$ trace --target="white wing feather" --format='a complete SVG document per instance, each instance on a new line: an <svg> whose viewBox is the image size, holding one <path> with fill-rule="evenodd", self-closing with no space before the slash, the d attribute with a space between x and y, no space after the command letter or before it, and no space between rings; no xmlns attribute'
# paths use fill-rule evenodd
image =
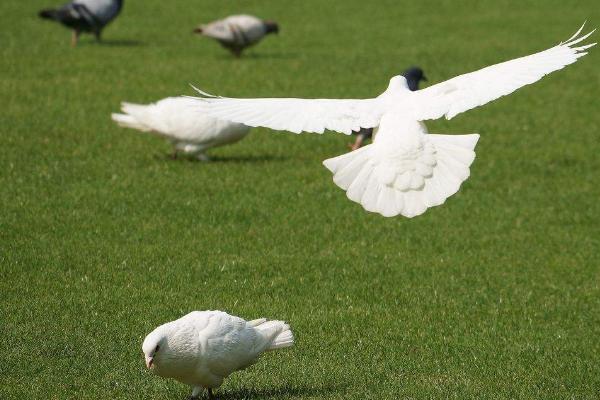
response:
<svg viewBox="0 0 600 400"><path fill-rule="evenodd" d="M357 99L345 99L341 100L327 99L266 98L256 99L241 99L217 97L197 98L204 100L204 105L201 106L207 113L215 117L236 122L255 127L265 127L277 130L284 130L296 133L304 132L323 133L326 129L348 134L361 128L370 128L378 126L381 115L387 110L382 105L382 100L378 98L361 100Z"/></svg>
<svg viewBox="0 0 600 400"><path fill-rule="evenodd" d="M458 114L482 105L509 94L526 85L534 83L549 73L559 70L572 63L586 54L586 50L597 43L573 47L588 38L595 30L579 37L584 25L570 39L565 42L544 51L484 68L475 72L461 75L441 83L413 93L414 117L419 120L436 119L444 116L449 120Z"/></svg>
<svg viewBox="0 0 600 400"><path fill-rule="evenodd" d="M219 311L208 311L208 317L201 314L199 336L200 343L204 343L202 358L211 373L218 376L225 377L237 370L243 369L256 362L261 353L270 350L287 347L293 345L293 336L288 325L281 321L268 321L264 319L255 320L248 322L238 317Z"/></svg>

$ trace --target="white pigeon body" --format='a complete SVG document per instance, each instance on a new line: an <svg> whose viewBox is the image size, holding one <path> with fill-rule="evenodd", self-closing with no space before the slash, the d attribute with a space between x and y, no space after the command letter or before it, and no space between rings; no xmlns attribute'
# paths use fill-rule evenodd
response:
<svg viewBox="0 0 600 400"><path fill-rule="evenodd" d="M379 128L373 144L335 158L325 160L324 165L334 174L333 181L347 192L348 198L359 203L367 210L389 217L397 215L412 217L422 214L427 208L443 204L447 198L458 191L462 182L470 176L469 168L475 157L474 148L479 138L478 134L460 135L429 135L422 121L444 117L450 119L456 115L509 94L521 87L536 82L544 76L575 62L594 44L575 47L595 31L579 37L583 26L567 42L538 53L481 69L417 91L410 91L403 76L392 77L386 91L376 98L368 99L306 99L284 98L244 99L216 97L201 91L203 102L199 108L213 116L241 123L297 133L304 132L323 133L326 129L348 134L361 128Z"/></svg>
<svg viewBox="0 0 600 400"><path fill-rule="evenodd" d="M200 26L196 31L202 35L216 40L225 47L232 50L238 57L242 50L255 44L262 40L270 31L268 23L254 16L248 15L235 15Z"/></svg>
<svg viewBox="0 0 600 400"><path fill-rule="evenodd" d="M210 389L219 387L225 378L234 372L245 368L256 362L261 354L267 351L293 346L294 338L289 326L281 321L269 321L264 318L250 321L219 311L194 311L177 320L159 326L145 338L142 347L148 367L157 375L178 380L193 387L193 396L197 396L203 388Z"/></svg>
<svg viewBox="0 0 600 400"><path fill-rule="evenodd" d="M151 104L145 105L122 103L123 114L112 114L112 119L121 126L136 129L143 132L150 132L166 138L173 143L176 150L195 155L202 160L206 158L205 151L212 148L233 143L243 139L251 129L246 125L215 118L200 110L198 106L198 100L187 97L170 97Z"/></svg>

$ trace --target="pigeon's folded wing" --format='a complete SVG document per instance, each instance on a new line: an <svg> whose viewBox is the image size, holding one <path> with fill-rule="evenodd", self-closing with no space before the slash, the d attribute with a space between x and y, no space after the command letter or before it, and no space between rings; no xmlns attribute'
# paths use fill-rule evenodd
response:
<svg viewBox="0 0 600 400"><path fill-rule="evenodd" d="M226 21L220 20L201 26L202 30L202 35L215 39L220 40L227 42L232 42L236 39L230 24L229 26Z"/></svg>
<svg viewBox="0 0 600 400"><path fill-rule="evenodd" d="M232 316L223 312L216 311L211 313L208 324L199 333L200 342L204 344L202 358L211 373L225 377L235 370L242 369L252 364L256 361L258 356L264 349L260 348L264 340L253 327L248 325L246 321L238 317Z"/></svg>
<svg viewBox="0 0 600 400"><path fill-rule="evenodd" d="M76 7L77 12L86 19L91 18L93 22L93 25L105 25L118 15L122 7L122 2L115 0L78 0L71 3L72 7Z"/></svg>
<svg viewBox="0 0 600 400"><path fill-rule="evenodd" d="M448 120L458 114L487 103L503 96L507 95L524 86L536 82L546 75L573 63L586 54L585 50L592 47L595 43L577 47L573 47L589 37L594 31L578 38L583 26L566 42L538 53L487 67L472 73L461 75L449 80L422 90L412 93L412 104L414 108L414 118L419 120L436 119L445 116Z"/></svg>
<svg viewBox="0 0 600 400"><path fill-rule="evenodd" d="M259 99L241 99L217 97L202 97L203 103L200 107L213 117L245 124L254 127L264 127L276 130L284 130L296 133L304 132L323 133L325 129L347 134L362 128L370 128L378 126L381 117L386 110L386 102L380 98L359 100L351 99L338 100L330 99L263 98Z"/></svg>

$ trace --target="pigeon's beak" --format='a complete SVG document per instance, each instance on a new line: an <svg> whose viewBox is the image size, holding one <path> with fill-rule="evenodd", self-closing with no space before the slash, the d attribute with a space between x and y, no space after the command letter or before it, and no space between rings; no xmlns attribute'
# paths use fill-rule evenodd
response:
<svg viewBox="0 0 600 400"><path fill-rule="evenodd" d="M198 27L194 29L193 32L194 33L202 34L201 33L203 32L203 28L202 27Z"/></svg>
<svg viewBox="0 0 600 400"><path fill-rule="evenodd" d="M145 362L148 369L151 369L153 365L153 357L146 356L145 358Z"/></svg>

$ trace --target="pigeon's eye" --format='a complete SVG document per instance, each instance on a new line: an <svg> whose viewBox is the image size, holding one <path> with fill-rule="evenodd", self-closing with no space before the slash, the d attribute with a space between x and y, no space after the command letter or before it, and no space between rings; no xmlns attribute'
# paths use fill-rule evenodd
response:
<svg viewBox="0 0 600 400"><path fill-rule="evenodd" d="M160 345L157 345L154 352L155 352L155 353L159 351Z"/></svg>

